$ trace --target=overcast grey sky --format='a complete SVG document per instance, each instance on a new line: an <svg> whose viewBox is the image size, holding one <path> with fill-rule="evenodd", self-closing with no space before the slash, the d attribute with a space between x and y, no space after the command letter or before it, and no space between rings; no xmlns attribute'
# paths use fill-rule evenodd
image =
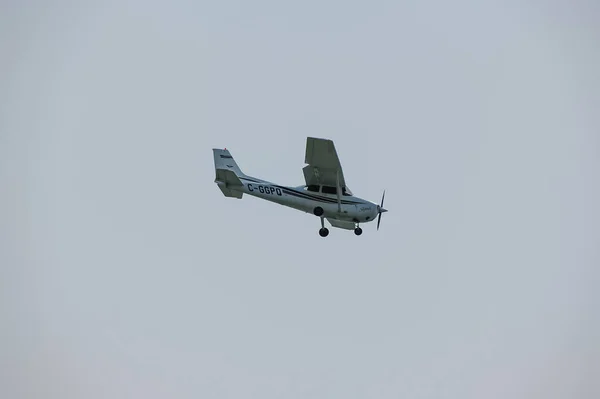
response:
<svg viewBox="0 0 600 399"><path fill-rule="evenodd" d="M600 398L600 228L600 30L600 8L595 1L460 1L301 1L171 1L161 5L140 1L86 2L2 2L0 15L0 398ZM307 135L334 139L349 187L358 195L377 202L386 188L386 213L377 232L374 223L364 225L363 236L334 228L325 240L318 235L318 218L249 197L239 200L224 197L214 183L212 147L228 147L245 173L283 184L301 185L305 142Z"/></svg>

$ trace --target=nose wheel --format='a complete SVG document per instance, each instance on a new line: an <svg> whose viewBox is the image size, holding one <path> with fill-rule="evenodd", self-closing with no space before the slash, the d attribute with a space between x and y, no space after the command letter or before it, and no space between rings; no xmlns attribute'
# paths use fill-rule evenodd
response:
<svg viewBox="0 0 600 399"><path fill-rule="evenodd" d="M320 218L321 222L321 228L319 231L319 235L322 237L327 237L329 233L329 230L325 227L324 222L324 218L322 217Z"/></svg>
<svg viewBox="0 0 600 399"><path fill-rule="evenodd" d="M360 236L362 233L362 229L360 227L356 227L354 230L355 235Z"/></svg>

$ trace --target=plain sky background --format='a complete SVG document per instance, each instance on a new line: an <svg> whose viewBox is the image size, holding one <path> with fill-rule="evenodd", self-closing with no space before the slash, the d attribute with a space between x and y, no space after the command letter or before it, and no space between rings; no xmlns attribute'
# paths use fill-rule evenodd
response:
<svg viewBox="0 0 600 399"><path fill-rule="evenodd" d="M7 0L0 7L0 398L600 398L600 112L600 7L596 1L297 1L187 1L21 2ZM245 173L282 184L301 185L306 135L334 139L349 187L359 196L378 202L386 188L386 212L378 232L371 222L359 238L350 231L332 229L326 240L318 236L318 218L253 198L226 199L214 183L212 147L228 147Z"/></svg>

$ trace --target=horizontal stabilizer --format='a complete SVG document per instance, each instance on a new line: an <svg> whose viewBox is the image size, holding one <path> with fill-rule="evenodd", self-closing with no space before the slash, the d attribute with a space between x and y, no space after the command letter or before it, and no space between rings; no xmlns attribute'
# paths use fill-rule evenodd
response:
<svg viewBox="0 0 600 399"><path fill-rule="evenodd" d="M230 189L225 186L225 183L220 182L219 181L218 186L222 192L226 197L231 197L241 199L243 195L243 192Z"/></svg>
<svg viewBox="0 0 600 399"><path fill-rule="evenodd" d="M226 187L235 186L243 186L243 184L237 175L233 171L226 169L216 169L216 175L215 182L219 182L226 183Z"/></svg>
<svg viewBox="0 0 600 399"><path fill-rule="evenodd" d="M233 171L226 169L215 169L216 175L215 181L222 192L226 197L231 197L241 199L243 195L243 191L238 191L244 186L239 178Z"/></svg>

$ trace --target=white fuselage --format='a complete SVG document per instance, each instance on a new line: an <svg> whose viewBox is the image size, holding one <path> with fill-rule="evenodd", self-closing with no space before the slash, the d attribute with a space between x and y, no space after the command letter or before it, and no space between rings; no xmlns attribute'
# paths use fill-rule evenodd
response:
<svg viewBox="0 0 600 399"><path fill-rule="evenodd" d="M378 213L378 205L369 201L350 195L341 195L338 202L338 196L335 194L329 194L318 192L308 191L305 186L293 187L279 185L266 181L251 177L240 177L243 186L229 186L230 189L243 192L243 193L286 206L309 213L314 214L315 208L319 207L323 209L323 213L322 217L344 221L358 223L363 223L375 220Z"/></svg>

